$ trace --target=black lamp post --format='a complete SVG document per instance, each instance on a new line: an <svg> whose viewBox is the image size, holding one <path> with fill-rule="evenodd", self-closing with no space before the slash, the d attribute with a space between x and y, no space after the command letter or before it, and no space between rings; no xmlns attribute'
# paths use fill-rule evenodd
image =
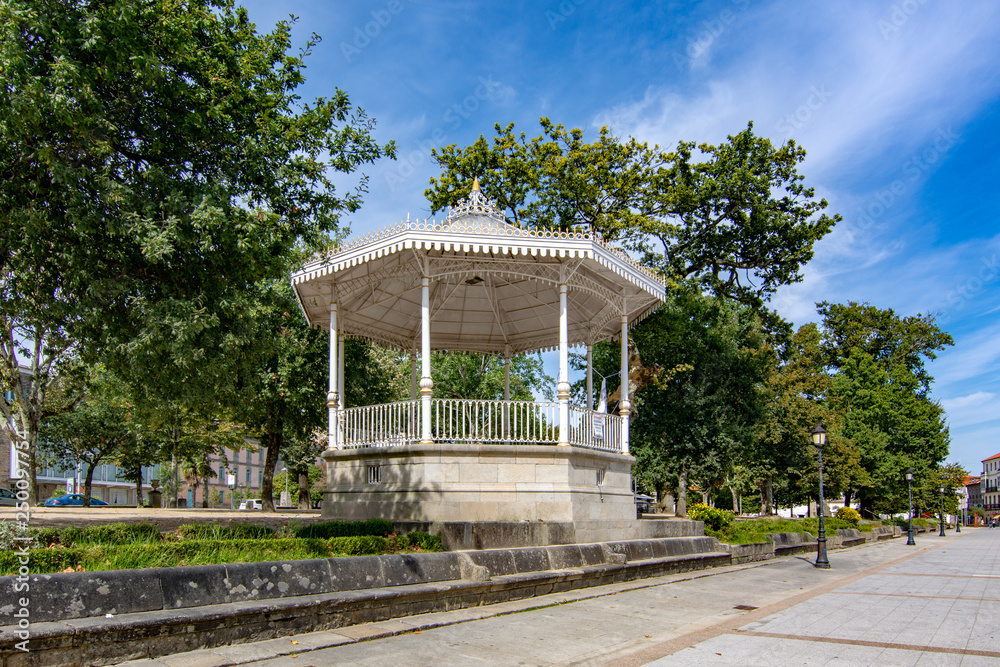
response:
<svg viewBox="0 0 1000 667"><path fill-rule="evenodd" d="M826 539L824 518L825 514L825 504L823 486L823 449L826 442L827 432L821 422L817 422L811 433L813 445L817 448L818 453L819 485L819 521L818 550L817 559L814 566L823 569L830 569L830 564L827 558Z"/></svg>
<svg viewBox="0 0 1000 667"><path fill-rule="evenodd" d="M940 511L939 515L940 519L939 521L940 529L939 536L943 537L945 536L944 517L944 498L945 488L943 485L940 490L941 491L940 500Z"/></svg>
<svg viewBox="0 0 1000 667"><path fill-rule="evenodd" d="M909 517L908 538L907 545L915 545L913 523L912 485L913 473L912 469L908 468L905 473L905 476L908 483L909 509Z"/></svg>
<svg viewBox="0 0 1000 667"><path fill-rule="evenodd" d="M958 510L958 514L956 522L956 533L961 533L961 526L964 520L963 513L963 508L959 506Z"/></svg>

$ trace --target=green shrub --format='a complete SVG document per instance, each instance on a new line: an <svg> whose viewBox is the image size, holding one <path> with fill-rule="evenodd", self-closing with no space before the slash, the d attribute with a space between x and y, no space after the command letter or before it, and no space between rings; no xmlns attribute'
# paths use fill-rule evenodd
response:
<svg viewBox="0 0 1000 667"><path fill-rule="evenodd" d="M115 545L121 545L135 543L154 543L162 541L162 537L157 527L151 524L143 523L133 524L118 523L114 524L88 526L82 530L82 535L75 541L79 543L89 543Z"/></svg>
<svg viewBox="0 0 1000 667"><path fill-rule="evenodd" d="M422 551L431 552L438 552L443 551L442 540L441 536L430 535L429 533L421 531L411 531L405 535L398 537L397 542L400 549L413 549L417 548Z"/></svg>
<svg viewBox="0 0 1000 667"><path fill-rule="evenodd" d="M80 558L79 550L55 547L46 549L34 549L30 551L27 567L32 574L41 573L61 572L69 568L74 568L79 564ZM17 574L21 565L18 554L14 552L2 551L0 555L0 575L12 575Z"/></svg>
<svg viewBox="0 0 1000 667"><path fill-rule="evenodd" d="M701 503L697 503L688 508L688 514L691 519L704 522L707 529L718 531L727 527L734 521L735 515L731 511L713 508Z"/></svg>
<svg viewBox="0 0 1000 667"><path fill-rule="evenodd" d="M277 537L276 530L267 526L244 523L221 526L210 524L183 524L178 530L179 537L184 540L196 540L200 539L219 540L268 539Z"/></svg>
<svg viewBox="0 0 1000 667"><path fill-rule="evenodd" d="M385 537L373 535L361 535L356 536L333 537L328 540L329 548L334 554L347 555L351 556L356 555L363 555L380 554L386 551L389 545L389 540Z"/></svg>
<svg viewBox="0 0 1000 667"><path fill-rule="evenodd" d="M304 525L294 528L295 536L301 538L313 538L328 539L336 537L371 536L387 537L393 531L392 522L382 519L370 519L365 521L355 522L327 522Z"/></svg>
<svg viewBox="0 0 1000 667"><path fill-rule="evenodd" d="M49 527L33 530L33 533L40 547L48 547L56 544L60 544L60 532L59 528Z"/></svg>
<svg viewBox="0 0 1000 667"><path fill-rule="evenodd" d="M861 517L857 511L849 507L845 507L839 508L834 517L848 522L856 527L860 523Z"/></svg>

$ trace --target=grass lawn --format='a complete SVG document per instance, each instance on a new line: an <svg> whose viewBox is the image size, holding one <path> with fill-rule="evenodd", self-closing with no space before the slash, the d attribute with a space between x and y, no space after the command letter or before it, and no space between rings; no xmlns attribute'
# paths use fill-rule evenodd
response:
<svg viewBox="0 0 1000 667"><path fill-rule="evenodd" d="M31 531L32 541L28 567L31 574L71 571L90 571L286 560L441 550L441 538L417 531L402 535L394 533L390 521L371 520L363 522L331 522L306 525L279 530L252 524L238 524L227 526L192 524L181 526L177 531L161 534L152 524L115 524L82 528L47 528ZM6 531L0 538L4 550L0 554L0 575L16 574L21 564L15 551L15 536Z"/></svg>

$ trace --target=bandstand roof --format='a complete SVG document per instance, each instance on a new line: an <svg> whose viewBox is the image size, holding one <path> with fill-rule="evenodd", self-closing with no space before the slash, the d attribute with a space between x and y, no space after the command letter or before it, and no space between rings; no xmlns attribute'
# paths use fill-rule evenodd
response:
<svg viewBox="0 0 1000 667"><path fill-rule="evenodd" d="M663 301L667 285L662 279L592 233L526 230L507 223L501 212L482 196L476 183L469 198L451 209L445 221L406 222L357 238L316 259L292 275L292 283L305 316L313 326L329 329L328 302L336 300L340 327L347 336L363 337L409 351L419 346L421 331L421 277L430 277L431 348L442 350L519 354L558 347L559 337L559 282L567 283L569 344L591 343L617 336L621 331L621 315L624 309L630 326L651 312Z"/></svg>

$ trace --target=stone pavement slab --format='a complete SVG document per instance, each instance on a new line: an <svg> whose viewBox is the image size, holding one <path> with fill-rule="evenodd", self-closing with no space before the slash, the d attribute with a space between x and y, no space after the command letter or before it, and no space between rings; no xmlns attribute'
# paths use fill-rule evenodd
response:
<svg viewBox="0 0 1000 667"><path fill-rule="evenodd" d="M1000 665L1000 531L982 529L966 531L950 539L938 538L938 547L930 550L919 549L910 557L745 625L725 631L705 641L650 663L659 667L670 665L763 665L786 664L817 665ZM925 537L918 545L934 544L932 537Z"/></svg>
<svg viewBox="0 0 1000 667"><path fill-rule="evenodd" d="M592 588L485 607L409 617L381 623L271 640L272 657L212 663L212 667L235 664L302 667L326 665L433 666L488 664L492 665L793 664L990 664L992 645L984 626L993 620L982 617L996 589L996 547L1000 547L1000 531L968 531L954 539L923 535L915 548L898 539L830 553L832 570L815 570L809 557L796 557ZM128 663L145 665L186 664L162 659ZM199 659L203 651L169 657Z"/></svg>

